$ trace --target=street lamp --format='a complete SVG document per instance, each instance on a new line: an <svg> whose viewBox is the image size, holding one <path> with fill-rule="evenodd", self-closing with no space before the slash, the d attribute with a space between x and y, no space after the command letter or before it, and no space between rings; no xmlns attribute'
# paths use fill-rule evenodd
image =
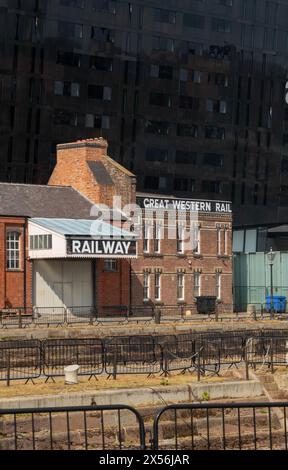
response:
<svg viewBox="0 0 288 470"><path fill-rule="evenodd" d="M273 318L273 276L273 265L276 254L275 251L274 253L271 246L270 250L267 255L268 261L269 266L270 264L270 317Z"/></svg>

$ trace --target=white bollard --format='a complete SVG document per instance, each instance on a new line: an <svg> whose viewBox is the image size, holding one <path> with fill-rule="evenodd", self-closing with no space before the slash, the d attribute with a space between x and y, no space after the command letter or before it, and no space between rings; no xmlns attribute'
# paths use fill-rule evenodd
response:
<svg viewBox="0 0 288 470"><path fill-rule="evenodd" d="M79 365L70 365L64 368L65 378L65 384L77 384L78 382L78 375Z"/></svg>

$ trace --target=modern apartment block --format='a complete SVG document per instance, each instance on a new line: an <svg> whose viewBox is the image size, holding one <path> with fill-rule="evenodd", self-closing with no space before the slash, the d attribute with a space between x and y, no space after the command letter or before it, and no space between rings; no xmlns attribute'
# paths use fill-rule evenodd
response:
<svg viewBox="0 0 288 470"><path fill-rule="evenodd" d="M46 183L55 165L57 144L102 136L109 141L109 155L138 175L138 191L172 194L181 198L227 199L233 201L234 225L286 222L288 213L288 100L285 96L287 85L288 41L288 0L242 0L129 0L0 0L0 179L4 182Z"/></svg>

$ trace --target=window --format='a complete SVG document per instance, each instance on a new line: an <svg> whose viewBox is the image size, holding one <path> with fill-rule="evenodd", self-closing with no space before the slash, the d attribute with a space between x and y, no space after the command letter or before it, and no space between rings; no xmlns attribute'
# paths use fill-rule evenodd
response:
<svg viewBox="0 0 288 470"><path fill-rule="evenodd" d="M185 300L185 282L184 273L178 273L177 278L177 299L178 301L182 301Z"/></svg>
<svg viewBox="0 0 288 470"><path fill-rule="evenodd" d="M215 289L215 293L218 300L222 299L221 298L221 275L218 271L215 275L215 285L216 283Z"/></svg>
<svg viewBox="0 0 288 470"><path fill-rule="evenodd" d="M90 56L90 68L93 69L112 72L111 71L113 70L113 60L105 57L98 57Z"/></svg>
<svg viewBox="0 0 288 470"><path fill-rule="evenodd" d="M92 9L96 11L102 11L107 12L112 14L116 14L116 0L92 0Z"/></svg>
<svg viewBox="0 0 288 470"><path fill-rule="evenodd" d="M8 230L6 236L6 266L8 270L15 270L20 269L20 232L18 231L12 230Z"/></svg>
<svg viewBox="0 0 288 470"><path fill-rule="evenodd" d="M176 24L176 12L174 11L162 9L156 8L158 9L154 9L154 20L157 22L163 23Z"/></svg>
<svg viewBox="0 0 288 470"><path fill-rule="evenodd" d="M221 255L221 227L217 227L217 255Z"/></svg>
<svg viewBox="0 0 288 470"><path fill-rule="evenodd" d="M219 86L226 87L228 87L229 82L228 77L224 74L220 73L216 73L215 76L215 84Z"/></svg>
<svg viewBox="0 0 288 470"><path fill-rule="evenodd" d="M146 151L146 158L145 156L146 161L155 162L164 162L168 161L168 151L167 149L151 148L147 148Z"/></svg>
<svg viewBox="0 0 288 470"><path fill-rule="evenodd" d="M155 299L156 301L160 301L161 299L161 273L155 273Z"/></svg>
<svg viewBox="0 0 288 470"><path fill-rule="evenodd" d="M201 83L201 79L202 73L199 71L192 71L191 76L191 78L192 82L197 83Z"/></svg>
<svg viewBox="0 0 288 470"><path fill-rule="evenodd" d="M118 263L116 259L105 259L104 262L104 271L111 272L117 272L118 270Z"/></svg>
<svg viewBox="0 0 288 470"><path fill-rule="evenodd" d="M180 136L184 136L197 138L198 136L198 126L194 125L182 124L178 124L177 127L177 135Z"/></svg>
<svg viewBox="0 0 288 470"><path fill-rule="evenodd" d="M195 188L195 180L188 178L181 178L179 177L174 179L174 190L177 191L189 192L193 192Z"/></svg>
<svg viewBox="0 0 288 470"><path fill-rule="evenodd" d="M205 17L200 15L185 13L183 15L183 25L186 27L190 27L200 29L204 29L205 25Z"/></svg>
<svg viewBox="0 0 288 470"><path fill-rule="evenodd" d="M58 125L67 125L75 127L78 123L78 117L77 113L68 111L66 110L62 110L56 109L53 114L52 117L53 124Z"/></svg>
<svg viewBox="0 0 288 470"><path fill-rule="evenodd" d="M207 99L206 102L206 109L208 112L212 112L216 113L225 114L227 113L227 106L226 101L219 100L215 100Z"/></svg>
<svg viewBox="0 0 288 470"><path fill-rule="evenodd" d="M169 79L169 80L173 78L173 67L169 66L159 65L155 64L151 64L150 71L150 76L162 79Z"/></svg>
<svg viewBox="0 0 288 470"><path fill-rule="evenodd" d="M179 99L179 107L182 109L191 109L198 110L199 108L199 98L192 97L188 96L180 96Z"/></svg>
<svg viewBox="0 0 288 470"><path fill-rule="evenodd" d="M95 99L106 100L110 101L112 97L112 91L111 87L92 85L88 85L88 98Z"/></svg>
<svg viewBox="0 0 288 470"><path fill-rule="evenodd" d="M213 193L221 193L222 191L221 182L219 181L209 181L207 180L202 182L202 192Z"/></svg>
<svg viewBox="0 0 288 470"><path fill-rule="evenodd" d="M150 231L150 225L146 224L144 225L143 236L143 252L145 253L149 253L149 249Z"/></svg>
<svg viewBox="0 0 288 470"><path fill-rule="evenodd" d="M199 273L194 273L194 297L198 297L201 296L201 274Z"/></svg>
<svg viewBox="0 0 288 470"><path fill-rule="evenodd" d="M197 224L193 226L193 249L194 253L199 254L200 254L200 248L201 250L200 243L200 228Z"/></svg>
<svg viewBox="0 0 288 470"><path fill-rule="evenodd" d="M163 190L167 188L167 177L163 176L146 176L145 179L144 183L145 189L155 190L162 189L164 189Z"/></svg>
<svg viewBox="0 0 288 470"><path fill-rule="evenodd" d="M154 252L156 253L160 253L161 251L161 242L162 232L162 228L160 225L156 224L155 223L154 234L155 234L154 239Z"/></svg>
<svg viewBox="0 0 288 470"><path fill-rule="evenodd" d="M84 8L85 6L85 0L60 0L60 5L66 6L67 7Z"/></svg>
<svg viewBox="0 0 288 470"><path fill-rule="evenodd" d="M205 129L205 138L209 139L213 139L224 140L225 138L225 128L221 128L213 126L206 126Z"/></svg>
<svg viewBox="0 0 288 470"><path fill-rule="evenodd" d="M169 132L169 127L170 127L168 122L154 121L149 121L146 121L145 126L146 132L149 133L156 134L160 135L167 136Z"/></svg>
<svg viewBox="0 0 288 470"><path fill-rule="evenodd" d="M224 233L224 255L227 255L228 253L228 226L225 226Z"/></svg>
<svg viewBox="0 0 288 470"><path fill-rule="evenodd" d="M170 52L174 52L174 40L169 38L159 37L153 37L152 40L152 48L153 50Z"/></svg>
<svg viewBox="0 0 288 470"><path fill-rule="evenodd" d="M196 164L197 160L197 153L193 152L178 150L176 152L175 158L175 162L179 164Z"/></svg>
<svg viewBox="0 0 288 470"><path fill-rule="evenodd" d="M143 299L144 301L148 301L150 298L150 274L146 272L145 272L143 276Z"/></svg>
<svg viewBox="0 0 288 470"><path fill-rule="evenodd" d="M177 253L179 254L183 254L184 252L184 227L179 225L177 225Z"/></svg>
<svg viewBox="0 0 288 470"><path fill-rule="evenodd" d="M30 249L33 250L43 250L52 249L52 235L50 234L46 234L48 235L31 235L30 238Z"/></svg>
<svg viewBox="0 0 288 470"><path fill-rule="evenodd" d="M217 18L212 18L212 30L215 31L223 33L230 33L231 31L231 23L228 21L223 19Z"/></svg>
<svg viewBox="0 0 288 470"><path fill-rule="evenodd" d="M80 67L81 65L81 56L82 55L71 52L58 52L57 54L57 58L56 63L59 64L66 66L76 67Z"/></svg>
<svg viewBox="0 0 288 470"><path fill-rule="evenodd" d="M54 84L54 94L60 96L68 96L79 97L80 95L80 84L75 82L69 82L55 81Z"/></svg>
<svg viewBox="0 0 288 470"><path fill-rule="evenodd" d="M58 24L58 28L59 36L61 36L70 39L82 39L83 37L83 26L84 25L67 22L60 21Z"/></svg>
<svg viewBox="0 0 288 470"><path fill-rule="evenodd" d="M288 173L288 157L284 156L282 158L281 171L284 173Z"/></svg>
<svg viewBox="0 0 288 470"><path fill-rule="evenodd" d="M86 114L85 119L85 127L91 128L102 129L109 129L110 127L110 120L109 116L102 115Z"/></svg>
<svg viewBox="0 0 288 470"><path fill-rule="evenodd" d="M203 164L208 166L212 166L222 168L223 166L224 156L219 154L209 153L205 153L203 157Z"/></svg>
<svg viewBox="0 0 288 470"><path fill-rule="evenodd" d="M151 92L150 95L150 104L153 105L165 107L171 107L171 98L169 94L158 92Z"/></svg>
<svg viewBox="0 0 288 470"><path fill-rule="evenodd" d="M188 70L184 69L180 69L179 76L179 80L184 82L188 81Z"/></svg>
<svg viewBox="0 0 288 470"><path fill-rule="evenodd" d="M101 42L105 42L112 43L112 45L115 41L115 32L112 30L107 28L103 28L92 26L91 29L91 39L94 39Z"/></svg>

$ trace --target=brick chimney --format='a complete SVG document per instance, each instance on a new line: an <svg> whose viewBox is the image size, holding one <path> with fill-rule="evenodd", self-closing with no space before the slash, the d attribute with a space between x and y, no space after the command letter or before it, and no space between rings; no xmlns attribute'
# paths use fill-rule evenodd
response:
<svg viewBox="0 0 288 470"><path fill-rule="evenodd" d="M111 207L113 202L113 196L120 195L123 201L123 205L130 203L134 203L136 198L136 179L134 175L116 162L111 158L107 156L107 150L108 144L106 140L102 138L97 138L93 139L81 140L71 143L61 144L57 145L57 162L48 184L53 185L71 186L90 199L92 202L105 204Z"/></svg>

